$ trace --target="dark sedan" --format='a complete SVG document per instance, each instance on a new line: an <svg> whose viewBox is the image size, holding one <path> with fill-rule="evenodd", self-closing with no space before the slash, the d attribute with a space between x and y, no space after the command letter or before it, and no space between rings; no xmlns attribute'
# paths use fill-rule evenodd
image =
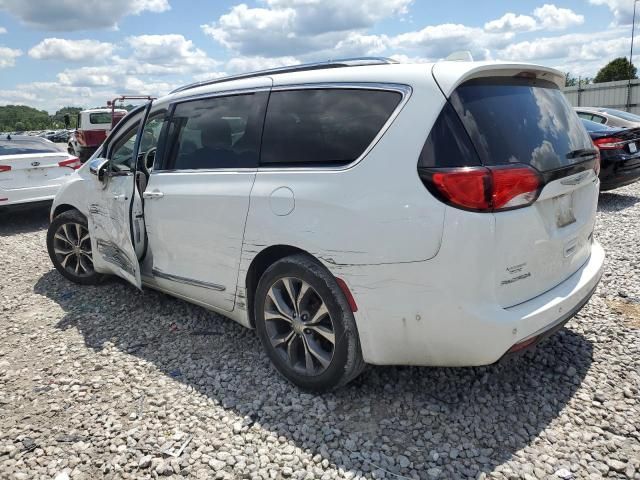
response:
<svg viewBox="0 0 640 480"><path fill-rule="evenodd" d="M601 162L600 178L601 182L601 191L612 190L635 182L640 179L640 128L633 128L627 129L616 127L610 127L587 120L581 119L590 135L594 144L600 152Z"/></svg>

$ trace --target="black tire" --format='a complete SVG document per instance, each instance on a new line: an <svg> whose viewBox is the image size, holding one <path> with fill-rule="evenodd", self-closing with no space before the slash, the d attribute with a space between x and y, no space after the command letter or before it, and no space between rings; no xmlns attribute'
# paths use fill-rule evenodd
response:
<svg viewBox="0 0 640 480"><path fill-rule="evenodd" d="M89 238L81 242L82 238L88 237L88 225L86 217L76 210L69 210L55 217L48 228L47 237L47 249L52 262L60 274L75 283L86 285L94 285L99 283L104 277L93 269L93 263L89 261L89 257L85 253L69 254L65 265L62 264L67 256L59 253L61 251L73 250L74 246L70 244L75 242L80 252L91 252L91 242ZM86 232L81 235L80 240L77 239L77 224L85 229L80 232ZM66 225L68 234L63 233ZM68 239L64 241L60 236L64 236Z"/></svg>
<svg viewBox="0 0 640 480"><path fill-rule="evenodd" d="M326 392L342 386L357 377L365 368L360 346L359 337L354 317L347 300L332 274L321 264L306 254L296 254L279 260L269 267L262 276L257 287L254 304L255 326L264 349L277 370L287 379L302 389L317 392ZM283 287L286 280L291 279L295 289L296 281L299 287L294 296L300 298L299 293L306 282L308 288L306 296L307 304L312 303L306 316L301 310L295 327L304 330L296 332L292 323L281 318L274 319L273 313L275 305L269 294L279 291L271 288ZM327 364L320 364L317 356L312 358L313 369L309 369L306 354L316 350L321 343L331 352L330 359ZM288 346L277 347L273 345L273 339L287 336L291 334L296 338L287 342L298 341L298 354L292 355ZM312 327L310 316L316 316L310 311L319 310L319 301L325 304L328 314L323 317L324 327L315 322ZM326 331L333 330L334 343L328 342L324 334L319 336L316 329L320 327ZM274 324L282 325L283 333L274 332ZM287 305L292 309L297 308L288 300ZM265 319L267 310L271 311L269 320ZM292 362L292 357L298 358L300 362ZM303 367L301 356L305 359ZM305 316L309 322L303 321ZM323 360L327 361L328 354ZM313 349L307 346L314 345Z"/></svg>

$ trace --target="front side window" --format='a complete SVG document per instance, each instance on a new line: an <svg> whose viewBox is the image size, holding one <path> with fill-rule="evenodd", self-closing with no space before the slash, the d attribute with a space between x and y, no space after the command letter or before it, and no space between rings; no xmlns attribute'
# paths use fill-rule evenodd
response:
<svg viewBox="0 0 640 480"><path fill-rule="evenodd" d="M224 97L216 97L182 103L177 105L171 118L169 146L166 165L166 169L188 170L199 169L244 168L257 167L264 114L268 95L265 91Z"/></svg>
<svg viewBox="0 0 640 480"><path fill-rule="evenodd" d="M345 165L352 162L362 155L388 120L402 99L402 94L388 90L344 89L310 89L273 92L270 97L264 132L260 165L268 166Z"/></svg>
<svg viewBox="0 0 640 480"><path fill-rule="evenodd" d="M134 164L133 156L138 128L138 123L136 123L119 138L115 142L111 150L110 163L111 169L115 171L126 171L133 170Z"/></svg>

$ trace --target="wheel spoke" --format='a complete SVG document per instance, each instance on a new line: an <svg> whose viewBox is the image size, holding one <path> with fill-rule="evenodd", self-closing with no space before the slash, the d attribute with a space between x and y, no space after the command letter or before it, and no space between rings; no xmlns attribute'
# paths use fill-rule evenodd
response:
<svg viewBox="0 0 640 480"><path fill-rule="evenodd" d="M273 287L268 291L268 296L280 315L290 322L293 320L293 313L284 300L279 290L275 290Z"/></svg>
<svg viewBox="0 0 640 480"><path fill-rule="evenodd" d="M316 326L309 326L308 329L309 329L321 336L331 343L335 345L335 336L334 332L327 328L323 326L319 325L314 325Z"/></svg>
<svg viewBox="0 0 640 480"><path fill-rule="evenodd" d="M70 257L71 258L72 255L73 257L73 253L70 253L65 256L65 258L61 261L61 265L63 268L67 268L67 264Z"/></svg>
<svg viewBox="0 0 640 480"><path fill-rule="evenodd" d="M302 301L303 301L310 287L306 282L302 282L300 289L296 298L296 305L298 313L303 311L303 305Z"/></svg>
<svg viewBox="0 0 640 480"><path fill-rule="evenodd" d="M79 246L81 242L82 234L82 227L80 224L76 223L75 225L76 233L76 237L77 245Z"/></svg>
<svg viewBox="0 0 640 480"><path fill-rule="evenodd" d="M317 342L308 336L306 336L305 339L306 346L313 357L315 357L324 369L329 366L331 359L331 355L324 351Z"/></svg>
<svg viewBox="0 0 640 480"><path fill-rule="evenodd" d="M271 342L273 346L277 348L284 344L288 344L288 343L294 335L296 333L292 330L287 333L277 335L271 338Z"/></svg>
<svg viewBox="0 0 640 480"><path fill-rule="evenodd" d="M306 371L310 374L314 372L314 366L313 357L310 351L307 340L303 336L303 341L305 356L305 367Z"/></svg>
<svg viewBox="0 0 640 480"><path fill-rule="evenodd" d="M297 296L296 296L292 278L285 278L281 280L281 281L289 298L289 302L294 308L294 312L297 316L299 313L296 301Z"/></svg>
<svg viewBox="0 0 640 480"><path fill-rule="evenodd" d="M293 335L289 341L287 345L287 353L289 360L289 362L291 366L295 366L297 363L297 358L295 345L297 340L299 341L297 336Z"/></svg>
<svg viewBox="0 0 640 480"><path fill-rule="evenodd" d="M73 243L66 238L62 235L60 233L56 233L54 236L54 238L61 241L73 246Z"/></svg>
<svg viewBox="0 0 640 480"><path fill-rule="evenodd" d="M57 255L66 256L74 252L72 251L74 250L64 250L56 248L54 248L54 251Z"/></svg>
<svg viewBox="0 0 640 480"><path fill-rule="evenodd" d="M75 257L76 263L75 268L74 270L76 274L79 274L80 264L80 259L79 255L76 255Z"/></svg>
<svg viewBox="0 0 640 480"><path fill-rule="evenodd" d="M82 270L84 274L88 273L90 271L90 267L86 266L83 261L83 255L79 255L77 258L77 260L81 270Z"/></svg>
<svg viewBox="0 0 640 480"><path fill-rule="evenodd" d="M316 312L313 316L306 324L310 326L315 325L326 316L329 313L326 306L323 301L318 308Z"/></svg>
<svg viewBox="0 0 640 480"><path fill-rule="evenodd" d="M69 232L68 228L69 224L64 224L62 227L63 232L66 237L68 243L74 246L76 245L74 241L70 235Z"/></svg>
<svg viewBox="0 0 640 480"><path fill-rule="evenodd" d="M87 232L80 240L79 244L81 245L82 244L86 241L90 239L90 234Z"/></svg>

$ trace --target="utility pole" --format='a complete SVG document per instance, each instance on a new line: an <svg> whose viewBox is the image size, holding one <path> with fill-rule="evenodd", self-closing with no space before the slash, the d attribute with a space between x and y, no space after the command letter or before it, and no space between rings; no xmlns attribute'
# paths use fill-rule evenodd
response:
<svg viewBox="0 0 640 480"><path fill-rule="evenodd" d="M636 6L638 0L634 0L634 4L632 24L632 31L630 51L629 62L628 86L627 97L627 107L626 109L628 113L630 111L631 97L631 86L632 68L633 48L635 28Z"/></svg>

